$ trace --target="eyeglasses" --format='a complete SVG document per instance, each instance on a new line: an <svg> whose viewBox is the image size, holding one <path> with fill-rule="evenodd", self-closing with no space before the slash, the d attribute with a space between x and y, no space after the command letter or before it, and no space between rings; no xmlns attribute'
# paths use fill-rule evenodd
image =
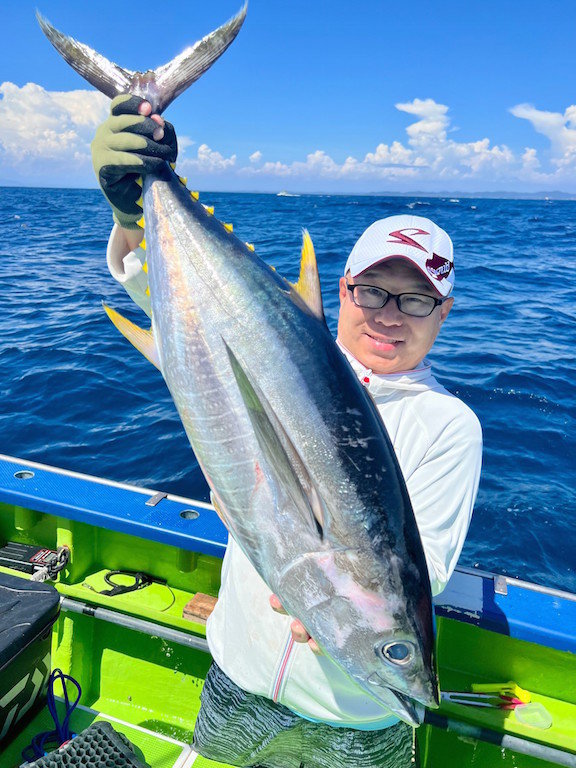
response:
<svg viewBox="0 0 576 768"><path fill-rule="evenodd" d="M399 311L407 315L417 317L425 317L430 315L436 307L442 304L445 299L437 299L431 296L414 293L393 294L381 288L375 286L358 284L346 284L352 294L352 298L355 305L361 308L374 309L382 309L391 298L395 299Z"/></svg>

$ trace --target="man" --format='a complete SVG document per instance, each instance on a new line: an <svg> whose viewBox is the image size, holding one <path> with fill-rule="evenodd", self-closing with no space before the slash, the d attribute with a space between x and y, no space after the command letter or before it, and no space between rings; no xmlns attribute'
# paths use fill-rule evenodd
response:
<svg viewBox="0 0 576 768"><path fill-rule="evenodd" d="M420 531L434 595L443 589L455 567L468 527L480 475L481 435L477 419L466 406L437 383L425 359L451 309L454 278L452 243L446 232L422 217L396 216L373 223L354 246L340 281L340 308L337 343L375 401L393 443L407 486ZM282 613L282 607L231 538L223 564L220 597L206 628L214 662L207 676L195 732L195 747L206 757L235 765L274 768L383 768L410 764L412 732L320 653L302 625ZM174 129L157 116L150 116L150 105L133 97L120 96L113 101L111 117L99 128L93 144L94 167L117 220L106 253L110 270L142 308L150 314L144 251L137 246L143 234L136 224L142 213L136 201L140 191L135 178L176 157Z"/></svg>

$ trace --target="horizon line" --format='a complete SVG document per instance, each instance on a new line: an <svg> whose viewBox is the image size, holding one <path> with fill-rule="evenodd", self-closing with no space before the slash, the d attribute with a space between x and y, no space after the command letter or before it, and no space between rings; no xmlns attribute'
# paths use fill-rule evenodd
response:
<svg viewBox="0 0 576 768"><path fill-rule="evenodd" d="M576 193L565 192L560 190L529 192L521 192L513 190L467 192L459 190L451 191L447 190L431 191L416 190L412 191L392 191L388 190L380 191L353 192L349 191L300 191L293 189L274 191L256 190L203 189L202 194L257 194L275 196L283 196L282 191L287 196L335 196L358 197L419 197L435 199L439 198L490 199L543 200L576 201ZM0 189L49 189L91 191L100 191L98 186L29 185L25 184L0 181Z"/></svg>

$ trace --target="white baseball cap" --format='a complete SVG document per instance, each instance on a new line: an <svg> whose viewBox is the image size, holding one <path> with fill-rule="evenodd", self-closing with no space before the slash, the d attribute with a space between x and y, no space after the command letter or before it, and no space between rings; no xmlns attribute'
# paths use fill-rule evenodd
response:
<svg viewBox="0 0 576 768"><path fill-rule="evenodd" d="M453 244L447 233L427 218L405 214L388 217L377 221L367 228L355 244L346 263L344 273L350 272L354 278L375 265L392 258L403 258L414 264L422 273L441 296L447 297L452 290L454 283Z"/></svg>

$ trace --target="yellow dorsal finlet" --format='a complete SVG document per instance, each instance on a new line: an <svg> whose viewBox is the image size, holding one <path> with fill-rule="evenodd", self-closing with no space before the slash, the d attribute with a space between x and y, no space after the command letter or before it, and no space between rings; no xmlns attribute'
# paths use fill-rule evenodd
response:
<svg viewBox="0 0 576 768"><path fill-rule="evenodd" d="M138 199L137 201L136 199L136 204L141 208L143 208L143 196L141 195Z"/></svg>
<svg viewBox="0 0 576 768"><path fill-rule="evenodd" d="M143 187L143 180L142 176L138 176L135 180L138 186Z"/></svg>
<svg viewBox="0 0 576 768"><path fill-rule="evenodd" d="M190 191L190 195L194 200L198 201L199 199L199 192L197 191Z"/></svg>
<svg viewBox="0 0 576 768"><path fill-rule="evenodd" d="M187 183L187 177L178 176L179 180L185 187Z"/></svg>
<svg viewBox="0 0 576 768"><path fill-rule="evenodd" d="M255 247L254 244L246 242L245 244L248 249L253 252L255 251Z"/></svg>
<svg viewBox="0 0 576 768"><path fill-rule="evenodd" d="M174 171L175 171L176 165L175 161L174 163L169 163L170 168Z"/></svg>
<svg viewBox="0 0 576 768"><path fill-rule="evenodd" d="M103 306L109 318L122 335L157 368L161 370L159 358L152 331L143 329L130 321L104 303Z"/></svg>
<svg viewBox="0 0 576 768"><path fill-rule="evenodd" d="M203 207L208 214L210 215L214 215L214 206L211 206L203 205Z"/></svg>
<svg viewBox="0 0 576 768"><path fill-rule="evenodd" d="M303 230L303 240L299 278L296 284L291 284L296 291L306 304L313 314L321 320L325 320L324 316L320 282L317 263L313 245L309 234L307 230Z"/></svg>
<svg viewBox="0 0 576 768"><path fill-rule="evenodd" d="M233 224L229 223L222 222L223 225L226 230L231 233L233 232Z"/></svg>

